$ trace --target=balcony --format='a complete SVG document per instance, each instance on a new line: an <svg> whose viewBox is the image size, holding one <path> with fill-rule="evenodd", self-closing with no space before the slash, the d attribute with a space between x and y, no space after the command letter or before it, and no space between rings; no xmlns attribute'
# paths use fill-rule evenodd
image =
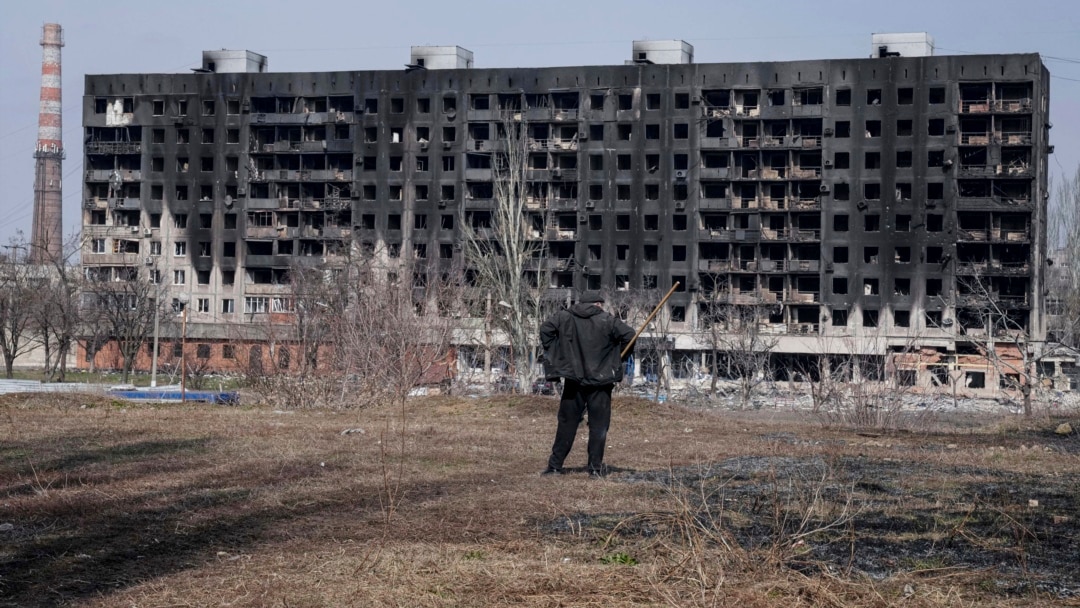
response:
<svg viewBox="0 0 1080 608"><path fill-rule="evenodd" d="M465 181L491 181L493 178L493 173L491 168L475 168L471 169L467 168L465 171Z"/></svg>
<svg viewBox="0 0 1080 608"><path fill-rule="evenodd" d="M720 148L725 149L738 147L738 141L736 138L728 137L704 137L700 139L700 147L703 149L709 149Z"/></svg>
<svg viewBox="0 0 1080 608"><path fill-rule="evenodd" d="M820 197L804 197L800 194L800 198L796 200L793 209L798 210L821 210L821 201Z"/></svg>
<svg viewBox="0 0 1080 608"><path fill-rule="evenodd" d="M565 122L578 120L579 113L579 109L559 109L557 108L552 110L552 119L557 122Z"/></svg>
<svg viewBox="0 0 1080 608"><path fill-rule="evenodd" d="M792 116L807 117L821 116L823 105L821 104L810 104L792 103Z"/></svg>
<svg viewBox="0 0 1080 608"><path fill-rule="evenodd" d="M820 292L802 292L795 290L790 290L787 294L786 301L793 303L816 303L820 301Z"/></svg>
<svg viewBox="0 0 1080 608"><path fill-rule="evenodd" d="M245 238L270 239L279 237L279 232L277 228L273 226L247 226L245 229Z"/></svg>
<svg viewBox="0 0 1080 608"><path fill-rule="evenodd" d="M259 113L251 115L251 123L256 124L287 124L310 125L340 122L353 122L354 114L344 112L307 112L305 113Z"/></svg>
<svg viewBox="0 0 1080 608"><path fill-rule="evenodd" d="M578 181L578 170L576 169L553 168L550 173L553 181Z"/></svg>
<svg viewBox="0 0 1080 608"><path fill-rule="evenodd" d="M994 141L1003 145L1032 145L1032 135L1030 131L1024 132L994 132Z"/></svg>
<svg viewBox="0 0 1080 608"><path fill-rule="evenodd" d="M822 137L818 135L805 135L801 136L794 136L798 140L795 145L805 148L818 148L822 147ZM801 144L797 142L801 140Z"/></svg>
<svg viewBox="0 0 1080 608"><path fill-rule="evenodd" d="M813 335L819 333L820 325L816 323L788 323L785 325L786 333L794 335Z"/></svg>
<svg viewBox="0 0 1080 608"><path fill-rule="evenodd" d="M730 259L704 259L698 261L698 269L703 272L724 273L730 271L732 268L732 263Z"/></svg>
<svg viewBox="0 0 1080 608"><path fill-rule="evenodd" d="M547 209L549 206L549 199L545 197L536 197L526 196L524 200L525 209L538 210Z"/></svg>
<svg viewBox="0 0 1080 608"><path fill-rule="evenodd" d="M990 132L962 132L960 135L960 145L974 145L985 146L990 144Z"/></svg>
<svg viewBox="0 0 1080 608"><path fill-rule="evenodd" d="M96 197L92 197L84 200L83 204L83 208L88 210L103 209L107 209L109 205L109 199Z"/></svg>
<svg viewBox="0 0 1080 608"><path fill-rule="evenodd" d="M992 110L999 113L1030 113L1032 110L1032 102L1031 98L1023 98L1019 99L997 100L992 101Z"/></svg>
<svg viewBox="0 0 1080 608"><path fill-rule="evenodd" d="M990 240L994 242L1008 242L1017 243L1030 241L1030 232L1026 229L992 229L990 232Z"/></svg>
<svg viewBox="0 0 1080 608"><path fill-rule="evenodd" d="M732 209L732 203L730 198L701 198L698 202L698 209Z"/></svg>
<svg viewBox="0 0 1080 608"><path fill-rule="evenodd" d="M821 167L797 167L791 169L791 179L817 179L821 177Z"/></svg>
<svg viewBox="0 0 1080 608"><path fill-rule="evenodd" d="M87 142L85 146L86 153L94 155L101 154L141 154L142 148L140 142L102 142Z"/></svg>
<svg viewBox="0 0 1080 608"><path fill-rule="evenodd" d="M790 240L798 242L812 242L820 240L820 230L816 229L791 229L789 235Z"/></svg>
<svg viewBox="0 0 1080 608"><path fill-rule="evenodd" d="M85 181L95 181L108 182L113 180L115 174L123 182L130 182L139 181L142 179L140 170L87 170L85 173Z"/></svg>
<svg viewBox="0 0 1080 608"><path fill-rule="evenodd" d="M997 174L997 166L993 165L971 165L961 164L958 171L959 175L967 177L991 177Z"/></svg>
<svg viewBox="0 0 1080 608"><path fill-rule="evenodd" d="M991 102L987 99L980 100L960 100L960 114L982 114L989 113L991 108Z"/></svg>
<svg viewBox="0 0 1080 608"><path fill-rule="evenodd" d="M352 233L351 227L343 226L324 226L322 229L322 237L328 239L346 239L351 237Z"/></svg>
<svg viewBox="0 0 1080 608"><path fill-rule="evenodd" d="M698 168L698 175L700 179L728 179L730 175L730 169L727 167L723 167L719 168Z"/></svg>
<svg viewBox="0 0 1080 608"><path fill-rule="evenodd" d="M725 229L702 229L699 234L699 239L703 241L712 242L728 242L734 240L734 231Z"/></svg>
<svg viewBox="0 0 1080 608"><path fill-rule="evenodd" d="M576 230L570 229L563 229L549 228L546 232L546 239L553 241L571 241L576 239Z"/></svg>

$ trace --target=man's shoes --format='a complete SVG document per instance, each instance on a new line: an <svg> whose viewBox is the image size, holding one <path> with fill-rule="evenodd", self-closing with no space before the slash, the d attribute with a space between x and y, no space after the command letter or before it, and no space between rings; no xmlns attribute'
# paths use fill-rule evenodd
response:
<svg viewBox="0 0 1080 608"><path fill-rule="evenodd" d="M606 478L608 471L607 467L603 467L598 469L589 469L589 477L595 479L601 479Z"/></svg>
<svg viewBox="0 0 1080 608"><path fill-rule="evenodd" d="M541 473L542 476L553 475L560 475L564 473L564 469L549 466L543 471Z"/></svg>

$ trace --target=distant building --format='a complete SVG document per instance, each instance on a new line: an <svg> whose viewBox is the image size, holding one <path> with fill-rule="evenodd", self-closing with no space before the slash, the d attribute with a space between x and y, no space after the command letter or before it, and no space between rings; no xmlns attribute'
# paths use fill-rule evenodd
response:
<svg viewBox="0 0 1080 608"><path fill-rule="evenodd" d="M982 310L987 296L997 301L1034 350L1045 340L1044 296L1049 74L1037 54L935 56L929 35L874 35L871 58L751 63L694 63L693 47L681 41L636 42L626 65L535 68L476 68L472 53L459 47L414 47L404 70L268 73L266 58L249 52L218 52L194 74L90 75L85 80L84 266L89 277L122 281L150 270L174 292L190 294L189 342L203 344L205 356L225 366L237 347L224 344L241 328L287 312L285 285L290 264L330 260L353 242L454 260L460 222L478 220L493 204L491 154L497 148L500 117L509 109L519 113L531 142L530 175L539 196L530 212L552 257L564 262L551 279L553 294L683 286L668 303L677 371L702 361L708 301L758 307L762 326L779 337L774 366L780 378L798 361L830 352L881 357L905 348L926 354L908 380L923 385L957 382L970 389L1003 383L967 343L987 336Z"/></svg>

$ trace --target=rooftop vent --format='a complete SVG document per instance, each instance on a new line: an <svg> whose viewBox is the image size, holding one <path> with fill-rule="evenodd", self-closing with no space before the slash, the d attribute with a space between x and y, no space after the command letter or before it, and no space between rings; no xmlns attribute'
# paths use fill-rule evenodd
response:
<svg viewBox="0 0 1080 608"><path fill-rule="evenodd" d="M410 68L434 70L447 69L469 69L473 67L473 52L458 46L411 46L410 60L406 67Z"/></svg>
<svg viewBox="0 0 1080 608"><path fill-rule="evenodd" d="M268 71L268 57L248 50L222 50L202 51L202 67L193 71L204 73L256 73Z"/></svg>
<svg viewBox="0 0 1080 608"><path fill-rule="evenodd" d="M632 42L632 59L626 64L693 64L693 46L681 40L639 41Z"/></svg>
<svg viewBox="0 0 1080 608"><path fill-rule="evenodd" d="M924 32L920 33L878 33L872 34L872 48L871 57L875 58L896 57L913 57L934 56L934 42L932 36Z"/></svg>

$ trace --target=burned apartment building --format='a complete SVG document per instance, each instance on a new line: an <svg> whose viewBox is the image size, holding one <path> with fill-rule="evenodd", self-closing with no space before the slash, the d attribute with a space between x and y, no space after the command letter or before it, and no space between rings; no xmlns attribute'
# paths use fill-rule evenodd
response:
<svg viewBox="0 0 1080 608"><path fill-rule="evenodd" d="M914 384L961 382L965 387L996 386L999 379L979 354L993 348L993 314L1025 336L1022 348L1039 349L1047 329L1043 318L1049 74L1037 54L934 56L929 36L876 36L870 58L754 63L693 63L693 49L683 41L638 42L625 65L535 68L475 68L472 53L458 47L415 47L405 70L273 73L262 56L247 52L208 52L196 74L87 75L84 103L85 155L83 265L93 280L124 280L149 274L190 299L189 339L199 344L199 356L226 362L235 355L237 329L285 312L289 268L296 263L322 263L356 243L448 261L460 256L460 223L479 219L494 205L491 160L509 111L529 139L528 177L537 232L555 262L549 285L556 298L590 288L614 292L680 286L665 310L677 371L702 360L708 308L718 302L755 307L762 330L774 335L778 378L799 358L837 353L883 356L898 351L921 353L908 372Z"/></svg>

